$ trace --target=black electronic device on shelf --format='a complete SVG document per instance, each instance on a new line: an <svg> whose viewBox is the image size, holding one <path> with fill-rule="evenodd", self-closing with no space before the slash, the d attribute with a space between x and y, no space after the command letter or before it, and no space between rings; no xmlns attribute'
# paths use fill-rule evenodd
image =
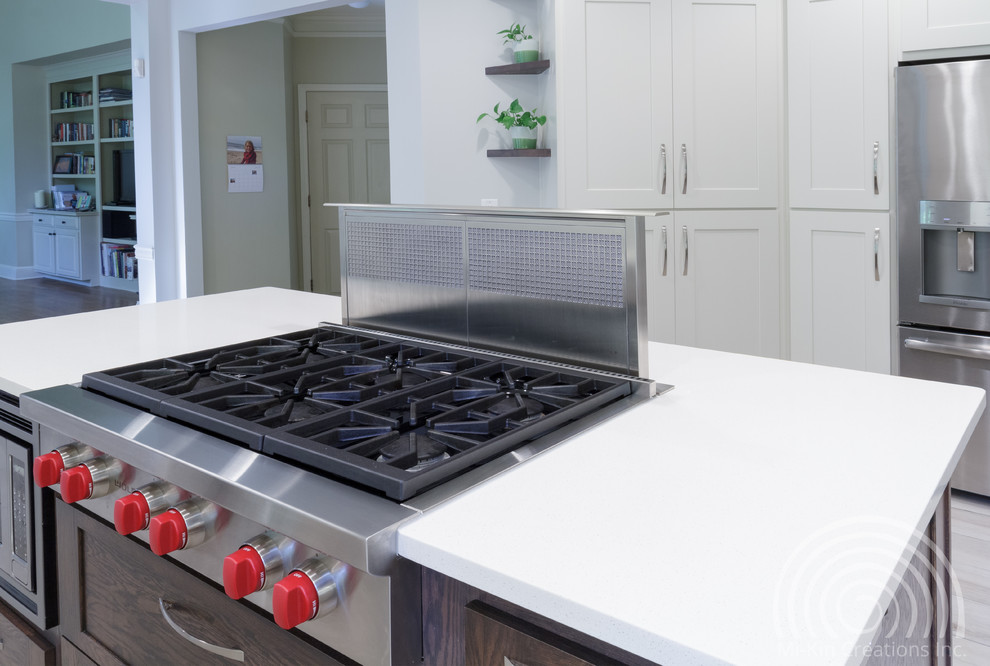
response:
<svg viewBox="0 0 990 666"><path fill-rule="evenodd" d="M120 206L134 206L136 202L135 171L134 153L133 149L113 150L113 205Z"/></svg>

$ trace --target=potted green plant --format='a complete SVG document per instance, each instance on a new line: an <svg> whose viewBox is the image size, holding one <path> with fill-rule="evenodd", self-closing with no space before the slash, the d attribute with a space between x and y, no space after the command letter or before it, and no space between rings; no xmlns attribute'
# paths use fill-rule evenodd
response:
<svg viewBox="0 0 990 666"><path fill-rule="evenodd" d="M517 23L512 25L507 29L499 31L497 34L503 36L503 44L512 46L514 53L514 62L532 62L539 59L539 50L537 40L531 35L526 32L526 26Z"/></svg>
<svg viewBox="0 0 990 666"><path fill-rule="evenodd" d="M546 124L546 115L537 115L535 108L528 111L524 110L518 99L514 99L509 105L508 109L500 110L500 103L496 104L493 109L493 113L486 112L479 115L476 122L480 122L484 117L490 117L509 131L514 149L531 149L537 147L537 127Z"/></svg>

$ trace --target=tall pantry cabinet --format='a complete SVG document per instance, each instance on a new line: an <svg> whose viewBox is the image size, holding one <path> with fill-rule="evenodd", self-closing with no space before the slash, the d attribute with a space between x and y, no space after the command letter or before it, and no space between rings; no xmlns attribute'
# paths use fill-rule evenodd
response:
<svg viewBox="0 0 990 666"><path fill-rule="evenodd" d="M560 199L567 208L654 209L673 212L647 222L650 339L769 356L780 355L778 177L780 10L777 0L559 0L557 4L559 108L567 110L559 117Z"/></svg>
<svg viewBox="0 0 990 666"><path fill-rule="evenodd" d="M790 210L790 314L791 359L883 373L890 372L890 253L892 227L890 219L891 147L889 116L888 16L886 0L787 0L789 190Z"/></svg>

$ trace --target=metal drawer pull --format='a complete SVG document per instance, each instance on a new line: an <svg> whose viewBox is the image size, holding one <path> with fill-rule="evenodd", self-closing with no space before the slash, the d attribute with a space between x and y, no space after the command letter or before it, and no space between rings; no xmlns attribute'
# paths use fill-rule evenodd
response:
<svg viewBox="0 0 990 666"><path fill-rule="evenodd" d="M214 645L193 636L180 627L167 613L167 608L171 608L173 604L165 601L159 597L159 604L162 616L177 634L191 643L211 653L239 662L244 662L244 652L238 649L226 648Z"/></svg>
<svg viewBox="0 0 990 666"><path fill-rule="evenodd" d="M879 141L875 141L873 145L873 175L874 195L880 195L878 179L878 169Z"/></svg>
<svg viewBox="0 0 990 666"><path fill-rule="evenodd" d="M682 194L687 194L688 175L687 152L686 144L682 144L681 148L681 152L683 171L683 177Z"/></svg>
<svg viewBox="0 0 990 666"><path fill-rule="evenodd" d="M661 230L662 230L662 244L663 248L662 263L662 268L661 275L666 277L667 273L668 248L667 231L666 226L663 226Z"/></svg>
<svg viewBox="0 0 990 666"><path fill-rule="evenodd" d="M913 338L907 338L904 342L904 348L934 353L985 360L990 360L990 348L983 348L967 346L959 346L951 344L934 342Z"/></svg>
<svg viewBox="0 0 990 666"><path fill-rule="evenodd" d="M665 144L661 144L660 149L660 158L662 166L661 195L666 193L667 179L667 160Z"/></svg>
<svg viewBox="0 0 990 666"><path fill-rule="evenodd" d="M688 273L688 258L689 254L688 245L688 231L686 225L682 227L682 236L684 252L683 261L683 271L682 273L685 277Z"/></svg>
<svg viewBox="0 0 990 666"><path fill-rule="evenodd" d="M875 281L880 281L879 262L879 252L880 230L879 228L875 228L874 233L874 241L873 245L874 255L874 261Z"/></svg>

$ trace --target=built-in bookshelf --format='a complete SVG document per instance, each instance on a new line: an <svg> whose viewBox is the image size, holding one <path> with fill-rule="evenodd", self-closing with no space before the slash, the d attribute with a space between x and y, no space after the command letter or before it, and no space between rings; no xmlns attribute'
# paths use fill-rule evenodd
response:
<svg viewBox="0 0 990 666"><path fill-rule="evenodd" d="M132 191L126 191L127 201L121 195L121 183L133 185L134 122L131 71L120 67L129 61L129 53L120 53L101 61L93 61L91 72L84 72L85 66L76 67L71 77L60 71L49 76L49 162L51 206L56 214L66 206L94 212L101 216L108 211L131 220L129 234L119 238L120 224L113 225L117 236L101 233L98 246L82 249L99 255L101 270L99 285L134 291L138 290L136 262L133 257L135 204ZM122 178L114 170L130 169L130 175ZM129 159L119 159L114 153L129 153Z"/></svg>

